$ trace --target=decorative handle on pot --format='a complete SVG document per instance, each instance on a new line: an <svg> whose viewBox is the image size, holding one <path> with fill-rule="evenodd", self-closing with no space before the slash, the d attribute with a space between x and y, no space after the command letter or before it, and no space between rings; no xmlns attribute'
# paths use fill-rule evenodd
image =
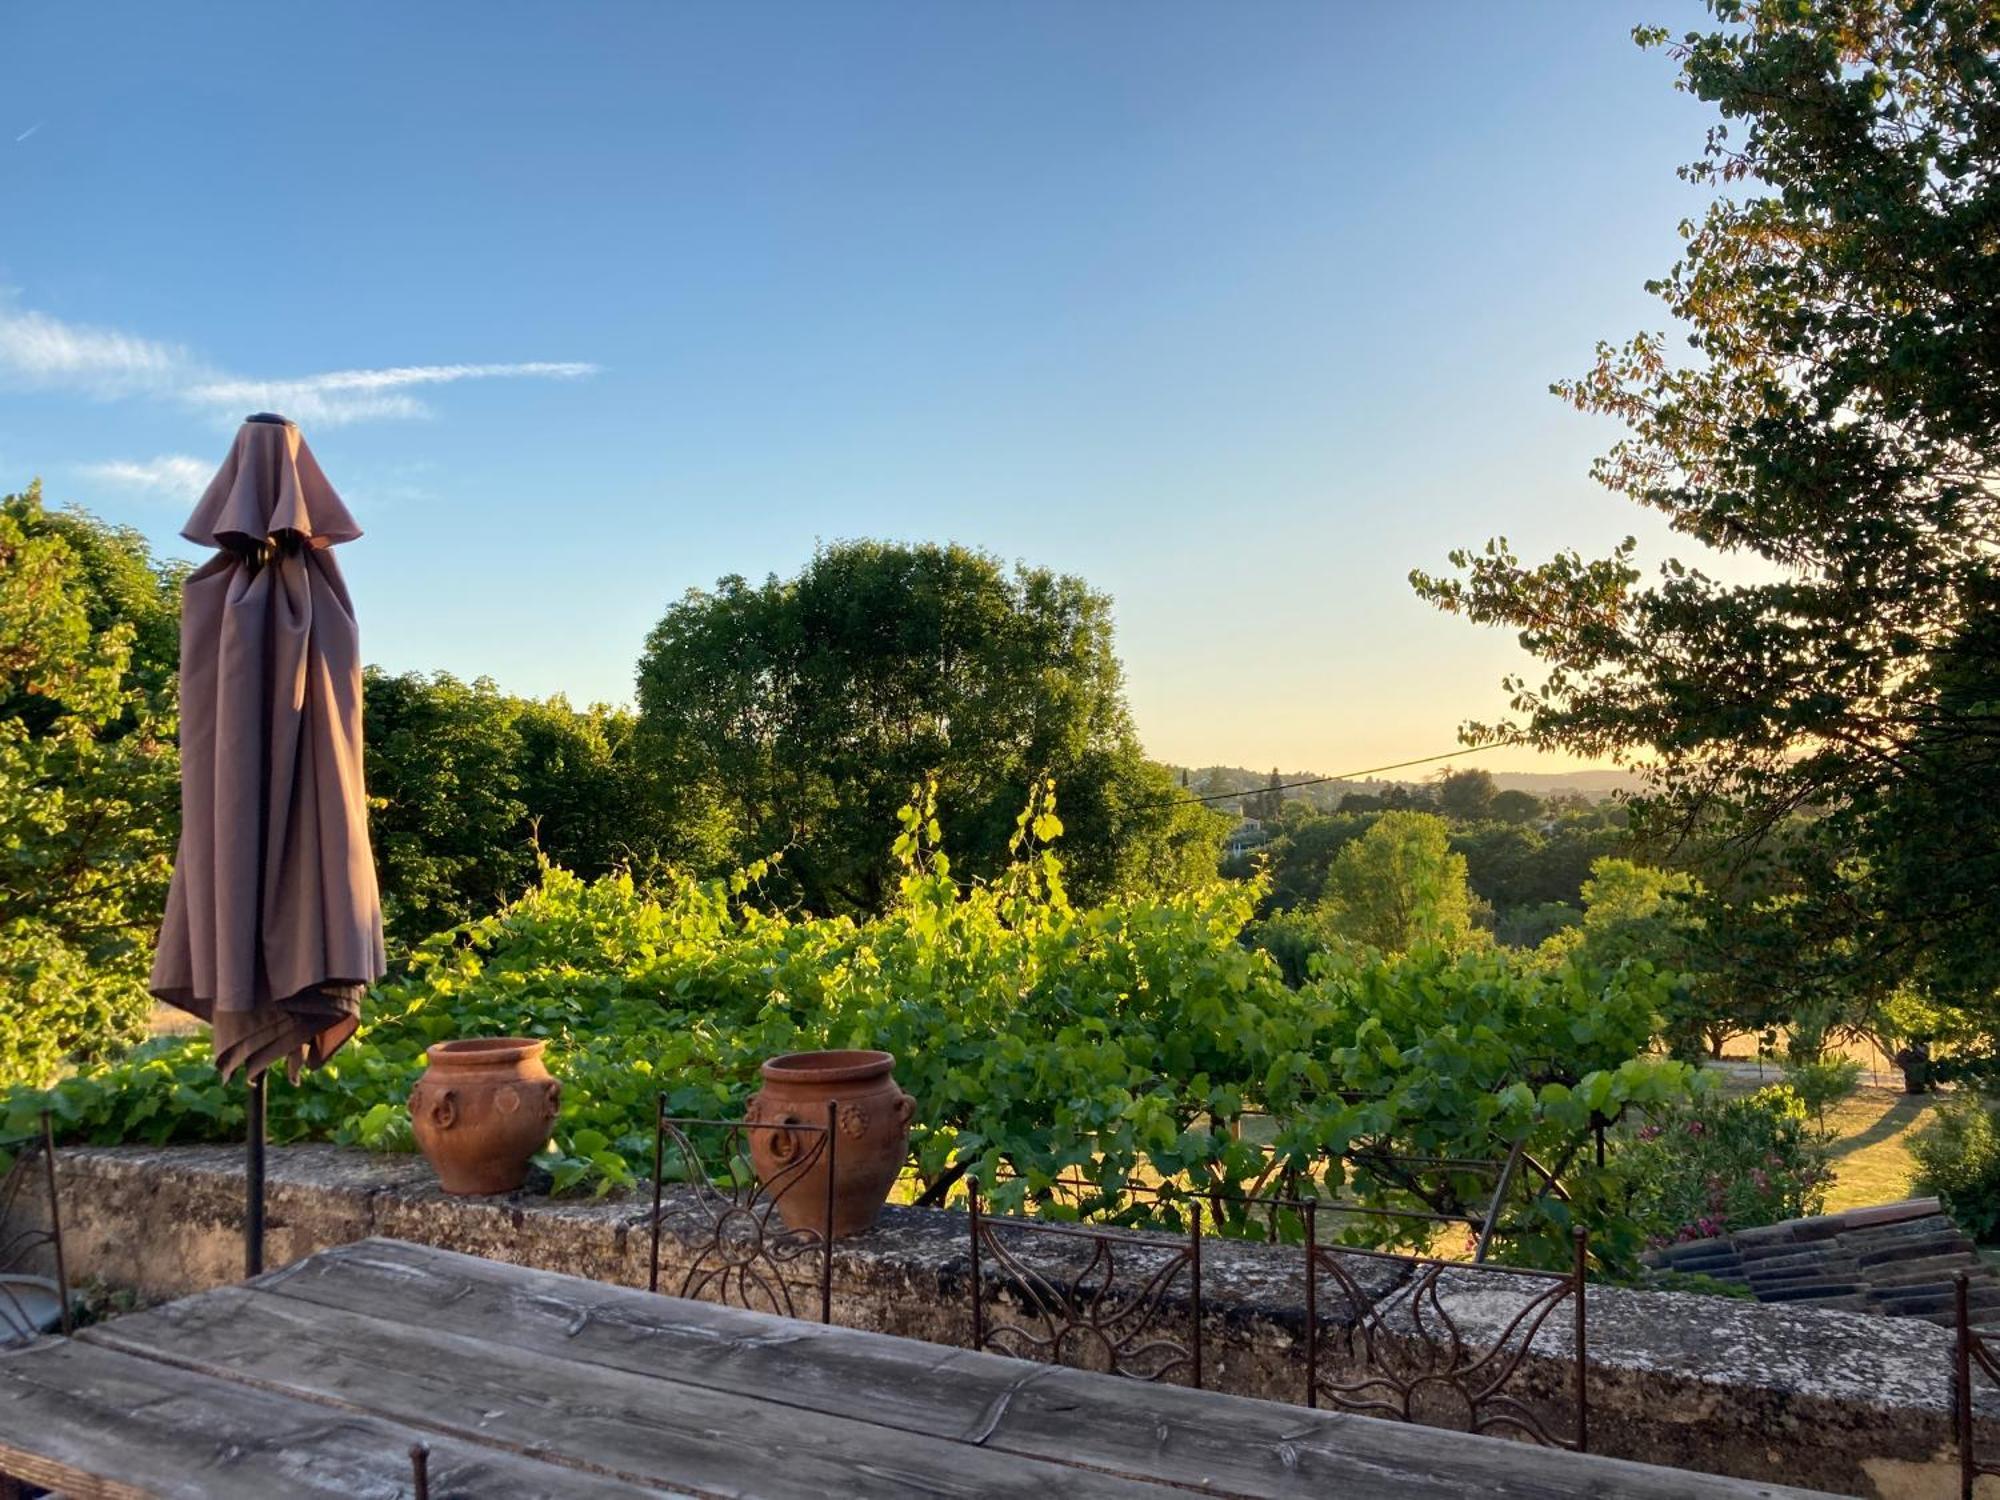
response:
<svg viewBox="0 0 2000 1500"><path fill-rule="evenodd" d="M769 1147L772 1157L781 1163L789 1163L799 1153L800 1145L797 1132L790 1128L800 1123L796 1115L787 1112L777 1115L771 1123L773 1127L768 1131Z"/></svg>
<svg viewBox="0 0 2000 1500"><path fill-rule="evenodd" d="M907 1126L913 1117L917 1103L913 1096L906 1092L901 1092L894 1107L896 1118L899 1126Z"/></svg>
<svg viewBox="0 0 2000 1500"><path fill-rule="evenodd" d="M562 1093L562 1086L560 1080L550 1079L547 1084L545 1105L546 1117L551 1123L558 1117Z"/></svg>
<svg viewBox="0 0 2000 1500"><path fill-rule="evenodd" d="M746 1124L752 1125L759 1124L761 1117L760 1113L763 1094L761 1089L749 1096L745 1104L744 1119Z"/></svg>
<svg viewBox="0 0 2000 1500"><path fill-rule="evenodd" d="M446 1089L440 1093L431 1105L430 1114L433 1125L442 1130L448 1130L455 1125L457 1117L457 1107L456 1090Z"/></svg>

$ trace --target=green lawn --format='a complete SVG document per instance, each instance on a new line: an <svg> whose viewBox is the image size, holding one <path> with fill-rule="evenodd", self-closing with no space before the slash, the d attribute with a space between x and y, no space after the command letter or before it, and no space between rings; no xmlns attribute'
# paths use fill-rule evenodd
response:
<svg viewBox="0 0 2000 1500"><path fill-rule="evenodd" d="M1874 1067L1854 1094L1829 1113L1831 1165L1835 1174L1825 1206L1828 1212L1895 1201L1912 1195L1909 1179L1915 1165L1909 1150L1910 1137L1935 1107L1936 1096L1912 1096L1902 1092L1901 1077L1880 1055L1867 1056L1857 1048L1849 1054ZM1752 1059L1732 1056L1718 1066L1726 1072L1725 1088L1732 1094L1747 1093L1782 1078L1782 1069L1770 1062L1760 1070Z"/></svg>
<svg viewBox="0 0 2000 1500"><path fill-rule="evenodd" d="M1892 1201L1912 1195L1909 1180L1914 1164L1908 1148L1910 1137L1936 1104L1933 1096L1909 1096L1898 1089L1865 1087L1828 1114L1835 1139L1830 1151L1835 1175L1826 1206L1832 1211Z"/></svg>

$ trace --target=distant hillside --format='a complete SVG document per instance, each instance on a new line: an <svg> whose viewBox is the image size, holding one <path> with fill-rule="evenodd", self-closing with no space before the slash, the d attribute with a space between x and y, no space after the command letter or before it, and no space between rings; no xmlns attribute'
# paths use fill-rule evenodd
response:
<svg viewBox="0 0 2000 1500"><path fill-rule="evenodd" d="M1492 772L1495 785L1502 790L1519 790L1543 799L1562 794L1576 794L1594 802L1605 801L1618 792L1637 790L1642 780L1636 773L1614 768L1585 768L1555 772ZM1201 768L1170 766L1172 773L1196 795L1247 795L1266 786L1272 773L1239 767L1210 766ZM1284 794L1286 800L1300 799L1325 810L1333 810L1348 793L1381 796L1393 786L1415 788L1433 777L1389 780L1367 778L1347 779L1292 789ZM1278 774L1282 783L1308 782L1325 773L1308 770L1280 770ZM1218 804L1226 810L1236 810L1233 800Z"/></svg>
<svg viewBox="0 0 2000 1500"><path fill-rule="evenodd" d="M1594 801L1605 799L1618 792L1637 791L1643 783L1643 778L1635 772L1614 768L1586 768L1581 770L1546 773L1520 772L1493 772L1494 783L1502 790L1519 790L1543 797L1566 791L1577 791Z"/></svg>

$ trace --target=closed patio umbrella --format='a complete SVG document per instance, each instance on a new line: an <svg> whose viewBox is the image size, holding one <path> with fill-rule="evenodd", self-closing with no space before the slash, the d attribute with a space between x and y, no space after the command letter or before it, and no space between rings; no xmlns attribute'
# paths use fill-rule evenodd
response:
<svg viewBox="0 0 2000 1500"><path fill-rule="evenodd" d="M294 424L276 416L248 418L181 534L218 551L184 585L181 651L182 831L151 980L154 995L211 1023L216 1064L225 1077L242 1071L250 1085L250 1195L245 1254L251 1274L261 1269L264 1076L281 1062L290 1076L326 1061L356 1029L362 992L385 971L381 913L368 837L362 773L361 667L356 619L332 548L361 534Z"/></svg>

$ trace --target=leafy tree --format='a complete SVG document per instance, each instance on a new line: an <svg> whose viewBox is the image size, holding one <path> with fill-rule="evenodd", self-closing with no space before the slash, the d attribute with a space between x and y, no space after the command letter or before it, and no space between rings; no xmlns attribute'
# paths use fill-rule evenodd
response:
<svg viewBox="0 0 2000 1500"><path fill-rule="evenodd" d="M1326 890L1325 917L1331 931L1345 942L1385 954L1399 954L1422 948L1460 949L1474 944L1473 896L1467 883L1465 856L1451 851L1447 826L1433 814L1392 811L1381 815L1363 836L1342 848L1331 864Z"/></svg>
<svg viewBox="0 0 2000 1500"><path fill-rule="evenodd" d="M1434 812L1436 808L1435 798L1431 789L1426 787L1414 787L1397 783L1389 786L1382 795L1381 808L1392 811L1415 811Z"/></svg>
<svg viewBox="0 0 2000 1500"><path fill-rule="evenodd" d="M1495 937L1498 942L1509 947L1536 948L1561 932L1577 927L1583 916L1577 908L1565 903L1543 903L1537 905L1520 907L1498 914L1495 926Z"/></svg>
<svg viewBox="0 0 2000 1500"><path fill-rule="evenodd" d="M388 674L371 667L364 680L366 774L370 799L370 836L383 897L385 926L391 939L406 944L496 908L531 881L535 862L527 828L528 808L517 796L515 706L489 678L466 684L448 674Z"/></svg>
<svg viewBox="0 0 2000 1500"><path fill-rule="evenodd" d="M449 674L390 674L371 667L366 674L364 704L372 836L389 937L406 947L437 930L480 917L519 895L535 880L540 854L592 879L620 866L651 870L669 843L630 752L632 716L601 707L578 711L560 697L539 701L505 695L489 678L465 683Z"/></svg>
<svg viewBox="0 0 2000 1500"><path fill-rule="evenodd" d="M1340 851L1368 830L1371 818L1343 812L1330 815L1307 815L1282 821L1280 834L1264 849L1271 883L1265 904L1270 911L1284 911L1314 904L1324 895L1331 867Z"/></svg>
<svg viewBox="0 0 2000 1500"><path fill-rule="evenodd" d="M1283 778L1279 770L1274 766L1269 774L1264 786L1259 792L1244 799L1242 806L1243 816L1267 823L1274 822L1279 819L1284 809Z"/></svg>
<svg viewBox="0 0 2000 1500"><path fill-rule="evenodd" d="M1912 1136L1911 1149L1916 1165L1911 1184L1912 1191L1939 1196L1947 1212L1977 1240L1988 1244L2000 1237L2000 1124L1996 1124L1996 1101L1976 1093L1964 1092L1943 1098L1927 1122Z"/></svg>
<svg viewBox="0 0 2000 1500"><path fill-rule="evenodd" d="M1438 812L1447 819L1463 822L1476 822L1493 817L1497 791L1491 774L1482 768L1445 770L1435 779L1434 792Z"/></svg>
<svg viewBox="0 0 2000 1500"><path fill-rule="evenodd" d="M1550 874L1549 840L1536 829L1523 825L1489 821L1472 826L1454 828L1449 836L1452 849L1466 858L1469 883L1476 894L1500 912L1551 902L1577 903L1581 882L1570 883L1564 879L1565 870Z"/></svg>
<svg viewBox="0 0 2000 1500"><path fill-rule="evenodd" d="M911 787L935 773L960 877L992 877L1005 867L1016 813L1039 778L1054 777L1062 794L1070 879L1081 896L1211 876L1225 819L1184 797L1166 769L1144 761L1124 699L1107 597L1074 578L1024 566L1009 573L993 557L957 546L903 546L863 541L822 547L797 577L754 585L732 576L675 604L650 635L638 669L639 746L670 817L705 840L693 862L714 871L778 853L768 888L819 913L876 913L895 891L895 873L883 834Z"/></svg>
<svg viewBox="0 0 2000 1500"><path fill-rule="evenodd" d="M1994 1041L1990 1018L1956 1006L1940 1004L1912 985L1897 990L1876 1008L1863 1030L1885 1052L1891 1055L1904 1073L1906 1093L1919 1094L1929 1092L1941 1068L1949 1074L1962 1057L1986 1058L1992 1054Z"/></svg>
<svg viewBox="0 0 2000 1500"><path fill-rule="evenodd" d="M1653 786L1633 804L1643 834L1698 857L1713 889L1755 877L1762 890L1738 912L1767 928L1758 959L1800 1004L1834 986L1885 996L1908 973L1931 973L1989 1001L2000 910L1991 900L1992 829L1958 833L1967 767L1990 776L2000 744L1988 648L2000 523L2000 254L2000 11L1989 1L1709 0L1715 24L1669 44L1665 31L1641 32L1645 45L1669 45L1684 88L1722 116L1686 177L1716 194L1655 291L1689 335L1686 358L1654 332L1600 350L1592 371L1556 389L1582 410L1618 417L1630 431L1597 465L1598 478L1705 546L1762 563L1724 580L1678 560L1644 583L1630 540L1600 561L1569 552L1525 566L1502 540L1452 557L1461 577L1412 576L1418 590L1446 610L1512 628L1549 669L1539 685L1513 681L1515 720L1468 735L1649 762ZM1942 885L1912 881L1896 869L1898 849L1949 858Z"/></svg>
<svg viewBox="0 0 2000 1500"><path fill-rule="evenodd" d="M0 1081L46 1082L70 1061L100 1058L143 1035L152 1003L146 987L151 940L164 903L178 808L172 663L177 639L163 628L176 617L179 570L155 564L141 538L78 513L50 515L33 485L0 501L0 872Z"/></svg>
<svg viewBox="0 0 2000 1500"><path fill-rule="evenodd" d="M1494 820L1454 828L1451 837L1452 849L1465 855L1473 892L1501 914L1542 906L1578 907L1593 863L1617 848L1623 836L1601 809L1589 809L1563 817L1545 831L1540 827Z"/></svg>
<svg viewBox="0 0 2000 1500"><path fill-rule="evenodd" d="M1608 971L1638 961L1669 977L1671 986L1663 1009L1667 1042L1677 1056L1699 1057L1704 1051L1719 1056L1726 1038L1741 1030L1721 1008L1710 1004L1711 987L1700 970L1704 955L1702 918L1694 907L1701 887L1687 872L1660 870L1623 858L1599 858L1582 888L1583 912L1580 923L1553 934L1545 943L1542 951Z"/></svg>
<svg viewBox="0 0 2000 1500"><path fill-rule="evenodd" d="M1532 821L1541 815L1543 806L1540 800L1528 792L1512 789L1495 792L1490 805L1490 816L1500 821L1510 823L1524 823Z"/></svg>

